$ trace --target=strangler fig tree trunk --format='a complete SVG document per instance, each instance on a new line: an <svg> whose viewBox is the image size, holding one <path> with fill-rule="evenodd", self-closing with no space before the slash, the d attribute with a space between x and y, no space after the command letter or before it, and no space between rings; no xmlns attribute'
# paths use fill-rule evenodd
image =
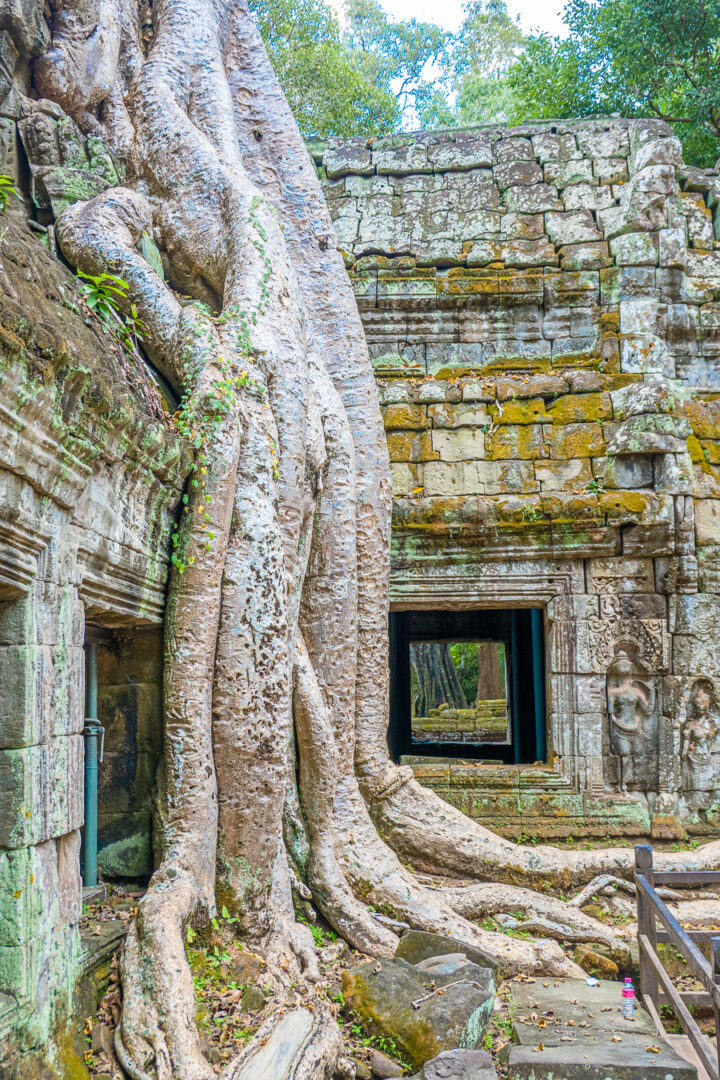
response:
<svg viewBox="0 0 720 1080"><path fill-rule="evenodd" d="M57 239L68 262L87 273L112 272L123 277L147 331L146 352L182 397L177 425L196 448L196 462L174 547L166 617L164 684L164 754L160 778L159 861L123 950L124 1006L115 1041L120 1064L131 1078L207 1080L215 1074L199 1048L192 980L183 949L188 923L209 918L220 896L244 940L263 952L276 994L260 1033L222 1075L229 1079L272 1074L276 1031L293 1054L292 1078L332 1076L339 1050L338 1028L317 994L311 1011L297 1004L318 974L311 934L293 915L293 889L309 890L316 907L347 941L373 956L393 955L397 937L370 910L389 907L412 926L454 934L495 954L506 971L579 972L555 940L519 940L481 930L472 920L507 903L553 917L581 941L593 932L621 953L626 946L578 910L516 886L581 884L600 870L628 873L629 852L564 852L516 847L470 821L389 761L387 752L388 676L387 628L391 491L385 438L362 328L317 177L243 0L152 0L152 35L141 35L137 0L50 0L52 46L33 66L36 90L61 105L85 131L102 135L125 168L125 184L67 209L57 223ZM457 873L489 883L472 891L425 887L399 860L421 868ZM144 232L154 236L169 269L167 282L143 259L137 243ZM695 866L717 864L720 845L709 845L691 856ZM291 819L293 843L286 843L285 822Z"/></svg>

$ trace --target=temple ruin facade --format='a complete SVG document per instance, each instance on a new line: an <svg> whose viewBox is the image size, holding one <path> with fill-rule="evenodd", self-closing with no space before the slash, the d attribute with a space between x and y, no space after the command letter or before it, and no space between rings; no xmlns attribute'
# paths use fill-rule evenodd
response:
<svg viewBox="0 0 720 1080"><path fill-rule="evenodd" d="M679 142L661 122L597 119L312 145L374 359L392 466L393 530L390 630L393 683L389 737L393 753L445 799L509 836L558 839L615 836L679 839L720 833L720 373L720 175L684 165ZM152 795L161 746L162 626L171 534L190 467L190 451L168 420L177 404L152 371L133 368L79 304L73 275L57 254L53 225L64 207L119 182L115 164L99 138L84 137L55 103L33 100L11 84L10 35L4 34L0 116L1 173L12 178L23 198L9 208L1 229L0 395L0 873L5 884L0 910L0 1056L41 1047L72 1007L73 978L84 962L77 929L82 901L86 718L96 719L104 731L97 811L99 872L106 877L145 881L152 868ZM494 709L419 706L425 734L416 738L411 693L413 648L439 642L501 645L502 686L487 698L505 703L499 728ZM459 711L476 734L459 742L448 735ZM162 251L145 235L143 253L162 271Z"/></svg>

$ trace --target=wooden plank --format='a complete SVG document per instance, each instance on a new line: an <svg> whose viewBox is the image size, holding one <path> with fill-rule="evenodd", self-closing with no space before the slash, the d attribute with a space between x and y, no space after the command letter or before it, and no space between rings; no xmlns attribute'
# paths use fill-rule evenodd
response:
<svg viewBox="0 0 720 1080"><path fill-rule="evenodd" d="M653 878L654 884L672 887L715 884L720 885L720 871L654 871Z"/></svg>
<svg viewBox="0 0 720 1080"><path fill-rule="evenodd" d="M664 903L656 894L643 874L636 873L636 882L638 894L642 893L651 905L655 915L660 919L673 938L672 944L681 953L688 963L691 972L705 987L712 997L715 1004L720 1005L720 985L715 983L710 964L677 921ZM651 940L651 935L647 935Z"/></svg>
<svg viewBox="0 0 720 1080"><path fill-rule="evenodd" d="M710 942L717 935L717 931L701 930L685 930L686 933L690 939L696 942ZM673 938L671 934L664 930L657 931L657 939L658 943L665 943L672 942Z"/></svg>
<svg viewBox="0 0 720 1080"><path fill-rule="evenodd" d="M652 951L656 950L657 921L655 915L653 904L654 895L651 891L654 879L652 846L638 844L635 848L635 875L638 936L645 935L649 941ZM651 1000L657 1013L659 989L659 983L653 967L640 950L640 985L643 999L646 1003ZM645 888L640 884L645 882Z"/></svg>
<svg viewBox="0 0 720 1080"><path fill-rule="evenodd" d="M679 995L686 1005L712 1006L713 1000L709 993L705 991L678 991ZM664 993L660 993L660 1004L670 1004Z"/></svg>
<svg viewBox="0 0 720 1080"><path fill-rule="evenodd" d="M647 936L643 934L638 936L638 940L642 957L643 953L652 967L662 988L670 999L675 1014L692 1043L694 1048L711 1080L720 1080L719 1062L710 1050L703 1034L681 998L655 953ZM644 1005L648 1008L648 1003L643 999Z"/></svg>

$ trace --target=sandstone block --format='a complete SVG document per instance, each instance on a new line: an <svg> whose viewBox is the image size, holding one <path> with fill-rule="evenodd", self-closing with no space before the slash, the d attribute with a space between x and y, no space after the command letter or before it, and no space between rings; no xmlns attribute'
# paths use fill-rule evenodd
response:
<svg viewBox="0 0 720 1080"><path fill-rule="evenodd" d="M593 162L593 174L600 183L613 185L627 182L629 178L627 160L624 158L596 158Z"/></svg>
<svg viewBox="0 0 720 1080"><path fill-rule="evenodd" d="M659 266L664 267L671 267L684 268L687 261L687 240L685 228L676 227L674 228L660 230L658 235L659 251Z"/></svg>
<svg viewBox="0 0 720 1080"><path fill-rule="evenodd" d="M658 261L658 240L656 235L643 232L631 232L616 237L610 241L610 249L617 262L618 266L633 266L642 265L655 266Z"/></svg>
<svg viewBox="0 0 720 1080"><path fill-rule="evenodd" d="M530 214L509 213L501 215L500 226L502 239L513 240L517 239L528 240L542 238L544 233L544 219L542 214Z"/></svg>
<svg viewBox="0 0 720 1080"><path fill-rule="evenodd" d="M323 157L323 164L330 179L334 179L351 174L371 175L374 171L370 151L365 140L358 139L357 141L348 141L337 147L329 147Z"/></svg>
<svg viewBox="0 0 720 1080"><path fill-rule="evenodd" d="M630 150L628 132L615 126L609 130L587 128L578 130L576 137L580 151L586 156L595 158L622 157L628 157Z"/></svg>
<svg viewBox="0 0 720 1080"><path fill-rule="evenodd" d="M457 132L452 140L428 144L427 151L428 163L436 170L466 170L493 165L492 145L490 139L479 133L467 133Z"/></svg>
<svg viewBox="0 0 720 1080"><path fill-rule="evenodd" d="M549 457L565 459L572 458L583 458L599 456L606 452L606 444L600 423L575 423L549 427L545 428L545 443Z"/></svg>
<svg viewBox="0 0 720 1080"><path fill-rule="evenodd" d="M503 459L533 460L547 456L547 451L543 438L543 426L537 425L509 425L497 427L489 436L489 456L492 460Z"/></svg>
<svg viewBox="0 0 720 1080"><path fill-rule="evenodd" d="M557 161L549 161L544 164L543 175L545 182L554 185L560 189L565 188L570 185L581 183L596 184L593 172L593 162L587 159L578 158L573 160Z"/></svg>
<svg viewBox="0 0 720 1080"><path fill-rule="evenodd" d="M458 430L432 430L432 446L442 461L453 462L468 461L486 457L485 434L482 429L472 428L462 428Z"/></svg>
<svg viewBox="0 0 720 1080"><path fill-rule="evenodd" d="M556 162L581 158L574 134L557 134L543 132L531 137L534 156L542 163L550 161Z"/></svg>
<svg viewBox="0 0 720 1080"><path fill-rule="evenodd" d="M639 172L649 165L669 165L675 167L681 165L683 160L682 145L677 137L651 139L638 149L635 155L634 165L635 171Z"/></svg>
<svg viewBox="0 0 720 1080"><path fill-rule="evenodd" d="M549 405L548 414L554 424L566 424L597 421L608 419L612 419L613 413L610 395L606 393L590 393L586 394L568 394Z"/></svg>
<svg viewBox="0 0 720 1080"><path fill-rule="evenodd" d="M559 252L561 269L570 271L593 270L599 270L613 265L607 242L586 242L563 245Z"/></svg>
<svg viewBox="0 0 720 1080"><path fill-rule="evenodd" d="M564 189L563 194L564 207L567 211L576 210L590 210L599 211L612 206L614 202L613 194L609 185L603 184L594 186L589 183L578 183Z"/></svg>
<svg viewBox="0 0 720 1080"><path fill-rule="evenodd" d="M391 477L393 496L409 495L419 486L418 467L409 464L401 463L391 464Z"/></svg>
<svg viewBox="0 0 720 1080"><path fill-rule="evenodd" d="M557 187L542 183L535 183L531 186L525 186L515 185L507 187L503 192L502 197L503 204L508 212L532 214L562 210L562 204L558 197Z"/></svg>
<svg viewBox="0 0 720 1080"><path fill-rule="evenodd" d="M701 546L720 543L720 500L704 500L696 502L695 511L695 530L697 544Z"/></svg>
<svg viewBox="0 0 720 1080"><path fill-rule="evenodd" d="M432 172L432 166L428 160L427 147L425 143L407 143L403 145L392 145L392 136L386 140L382 139L376 140L373 145L372 160L378 175L403 175L414 173Z"/></svg>
<svg viewBox="0 0 720 1080"><path fill-rule="evenodd" d="M590 464L589 459L575 459L571 461L552 461L534 462L535 477L539 484L541 492L566 492L584 490L593 479L593 475Z"/></svg>
<svg viewBox="0 0 720 1080"><path fill-rule="evenodd" d="M558 257L553 244L544 239L535 240L513 240L505 243L500 249L506 266L511 267L558 266Z"/></svg>
<svg viewBox="0 0 720 1080"><path fill-rule="evenodd" d="M495 166L493 170L494 179L499 189L503 191L516 185L526 186L540 184L543 179L543 171L535 161L513 161Z"/></svg>
<svg viewBox="0 0 720 1080"><path fill-rule="evenodd" d="M383 411L383 419L386 430L421 430L428 426L427 414L424 407L416 404L397 404L386 406Z"/></svg>
<svg viewBox="0 0 720 1080"><path fill-rule="evenodd" d="M538 398L520 397L517 401L511 396L499 402L497 406L490 408L495 424L532 424L548 422L544 399Z"/></svg>
<svg viewBox="0 0 720 1080"><path fill-rule="evenodd" d="M545 224L548 235L554 244L561 245L600 240L601 238L594 219L589 210L581 210L572 212L554 213L546 213L545 218Z"/></svg>
<svg viewBox="0 0 720 1080"><path fill-rule="evenodd" d="M428 406L428 416L434 428L459 428L463 427L478 428L489 426L491 422L491 417L487 410L480 405L467 403L457 404L445 403Z"/></svg>
<svg viewBox="0 0 720 1080"><path fill-rule="evenodd" d="M512 162L523 161L534 161L535 154L531 140L523 137L511 137L495 141L493 148L495 159L499 165Z"/></svg>

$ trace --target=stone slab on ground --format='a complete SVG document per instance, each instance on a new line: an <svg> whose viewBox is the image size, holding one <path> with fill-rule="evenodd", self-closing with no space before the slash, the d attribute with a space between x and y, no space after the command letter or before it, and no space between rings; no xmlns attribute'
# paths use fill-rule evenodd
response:
<svg viewBox="0 0 720 1080"><path fill-rule="evenodd" d="M510 1008L515 1044L510 1047L507 1058L509 1080L697 1080L696 1068L677 1053L667 1041L659 1037L647 1012L636 1005L634 1020L627 1020L621 1014L621 983L602 981L592 988L583 980L551 980L537 979L511 983Z"/></svg>
<svg viewBox="0 0 720 1080"><path fill-rule="evenodd" d="M543 1050L528 1046L516 1046L511 1049L508 1061L508 1075L511 1080L697 1080L697 1070L657 1037L651 1042L635 1038L618 1044L596 1038L588 1041L588 1045L564 1044L547 1047ZM660 1052L656 1053L646 1050L645 1045L660 1046Z"/></svg>
<svg viewBox="0 0 720 1080"><path fill-rule="evenodd" d="M621 1004L622 983L603 980L593 989L583 980L549 980L538 979L532 982L511 983L509 1008L516 1042L534 1046L540 1041L547 1043L559 1042L562 1035L580 1036L591 1031L620 1035L639 1035L655 1038L656 1030L648 1013L636 1006L634 1020L623 1018Z"/></svg>
<svg viewBox="0 0 720 1080"><path fill-rule="evenodd" d="M497 1075L493 1061L489 1053L482 1050L456 1049L445 1051L424 1065L410 1080L497 1080Z"/></svg>

